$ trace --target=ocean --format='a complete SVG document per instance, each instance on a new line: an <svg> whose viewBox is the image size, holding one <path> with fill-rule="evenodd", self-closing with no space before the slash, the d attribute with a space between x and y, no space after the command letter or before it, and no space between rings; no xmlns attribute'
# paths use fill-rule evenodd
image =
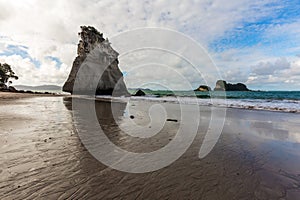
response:
<svg viewBox="0 0 300 200"><path fill-rule="evenodd" d="M179 91L162 91L144 90L147 96L139 97L130 97L134 99L153 101L163 101L178 102L178 97L180 97L180 102L187 104L194 104L225 107L236 108L252 109L257 110L267 110L285 112L300 113L300 91L231 91L223 92L215 91L207 92ZM132 93L134 93L134 90L128 90Z"/></svg>
<svg viewBox="0 0 300 200"><path fill-rule="evenodd" d="M147 96L137 97L130 97L134 100L148 101L167 102L171 102L178 103L178 98L180 98L180 102L186 104L196 104L206 106L216 106L232 108L240 108L258 110L266 110L283 112L300 113L300 91L228 91L224 92L216 91L205 92L195 91L178 91L156 90L143 89ZM48 90L46 91L61 94L69 94L63 92L60 90ZM137 91L133 89L129 89L129 93L133 94ZM112 98L109 96L101 96L101 98ZM34 90L34 91L45 92L46 90Z"/></svg>

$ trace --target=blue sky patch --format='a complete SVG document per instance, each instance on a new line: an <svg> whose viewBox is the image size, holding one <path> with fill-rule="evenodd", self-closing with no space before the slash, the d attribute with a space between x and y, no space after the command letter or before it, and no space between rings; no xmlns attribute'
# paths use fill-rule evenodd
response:
<svg viewBox="0 0 300 200"><path fill-rule="evenodd" d="M218 38L210 44L210 48L216 52L222 52L226 50L234 48L234 49L251 47L256 46L261 48L274 49L273 55L282 56L286 55L285 51L280 53L280 49L285 49L287 46L291 48L299 45L294 42L295 40L292 36L285 33L279 33L276 35L272 35L268 36L267 31L277 26L285 25L290 24L300 19L300 4L299 0L294 0L292 1L280 1L267 5L272 11L269 15L257 20L253 22L244 22L240 25L233 29L225 33L222 37ZM273 47L277 48L272 48L274 44L277 44Z"/></svg>
<svg viewBox="0 0 300 200"><path fill-rule="evenodd" d="M46 58L51 60L52 61L56 62L56 68L59 69L62 64L61 60L59 58L51 56L46 56Z"/></svg>
<svg viewBox="0 0 300 200"><path fill-rule="evenodd" d="M125 78L128 74L128 72L127 71L123 71L123 75Z"/></svg>
<svg viewBox="0 0 300 200"><path fill-rule="evenodd" d="M39 68L41 65L41 64L38 60L33 58L27 53L28 47L20 45L8 45L6 49L2 53L1 51L0 56L7 56L18 55L25 59L26 58L30 59L30 60L35 66Z"/></svg>

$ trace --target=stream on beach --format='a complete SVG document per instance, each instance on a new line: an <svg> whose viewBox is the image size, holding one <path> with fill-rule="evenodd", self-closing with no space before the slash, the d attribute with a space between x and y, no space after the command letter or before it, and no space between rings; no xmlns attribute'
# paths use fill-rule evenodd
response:
<svg viewBox="0 0 300 200"><path fill-rule="evenodd" d="M75 119L73 114L78 111L73 109L71 97L36 97L14 100L0 100L0 199L178 199L300 199L300 131L299 114L289 113L235 109L230 108L226 110L226 117L222 133L216 144L210 153L203 158L199 159L199 150L209 127L213 107L206 106L200 107L199 127L190 147L177 160L166 166L157 170L143 173L130 173L117 170L107 166L98 161L87 148L79 135L83 135L92 141L96 141L97 135L89 137L89 131L84 132L84 126L78 131L77 123L90 123L84 119ZM134 137L142 131L156 129L155 124L161 123L160 115L149 125L150 118L148 112L155 102L148 102L136 100L127 102L96 101L95 108L98 123L108 139L115 145L126 151L138 153L145 153L159 150L171 142L175 137L181 125L181 121L179 105L161 101L159 106L165 107L167 117L178 121L166 121L161 129L155 130L159 133L147 138ZM190 114L183 131L188 133L193 121L193 112L187 104L185 110ZM158 163L147 163L143 166L135 166L134 160L131 165L137 169L150 167ZM89 107L91 100L81 100L79 104L84 107Z"/></svg>

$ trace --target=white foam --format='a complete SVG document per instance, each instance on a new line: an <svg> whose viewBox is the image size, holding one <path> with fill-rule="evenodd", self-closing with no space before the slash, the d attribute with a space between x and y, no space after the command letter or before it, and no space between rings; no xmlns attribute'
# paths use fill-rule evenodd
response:
<svg viewBox="0 0 300 200"><path fill-rule="evenodd" d="M124 101L134 100L135 101L168 102L172 103L191 104L197 104L203 106L215 106L219 107L238 108L257 110L267 110L274 111L287 112L300 113L300 100L281 100L259 99L219 99L215 98L211 99L210 98L206 99L202 99L194 97L173 97L175 96L161 97L148 96L138 97L121 97L101 96L97 96L97 98L104 99L108 99Z"/></svg>

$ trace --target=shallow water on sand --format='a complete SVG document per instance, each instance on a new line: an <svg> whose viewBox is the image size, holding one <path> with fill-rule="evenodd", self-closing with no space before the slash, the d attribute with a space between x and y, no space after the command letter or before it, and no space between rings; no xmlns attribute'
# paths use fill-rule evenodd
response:
<svg viewBox="0 0 300 200"><path fill-rule="evenodd" d="M95 159L84 147L73 124L71 99L67 97L39 97L35 98L21 99L11 102L7 105L5 101L0 101L0 136L0 199L114 199L253 199L300 199L300 129L299 114L269 112L234 109L227 109L227 116L222 134L213 150L204 159L199 159L198 154L210 121L212 107L201 107L200 124L196 137L189 149L176 161L168 166L153 172L136 174L121 172L106 166ZM127 103L97 101L96 106L98 121L108 138L122 149L134 152L149 152L157 150L169 143L175 136L181 122L179 106L168 103L159 103L166 108L168 117L179 120L177 122L166 122L158 134L150 138L140 138L129 136L127 132L139 134L139 127L151 129L156 127L149 125L150 121L148 110L154 103L148 102L141 102L137 101ZM82 104L89 104L83 99ZM112 103L116 109L112 111ZM133 120L129 117L134 114Z"/></svg>

